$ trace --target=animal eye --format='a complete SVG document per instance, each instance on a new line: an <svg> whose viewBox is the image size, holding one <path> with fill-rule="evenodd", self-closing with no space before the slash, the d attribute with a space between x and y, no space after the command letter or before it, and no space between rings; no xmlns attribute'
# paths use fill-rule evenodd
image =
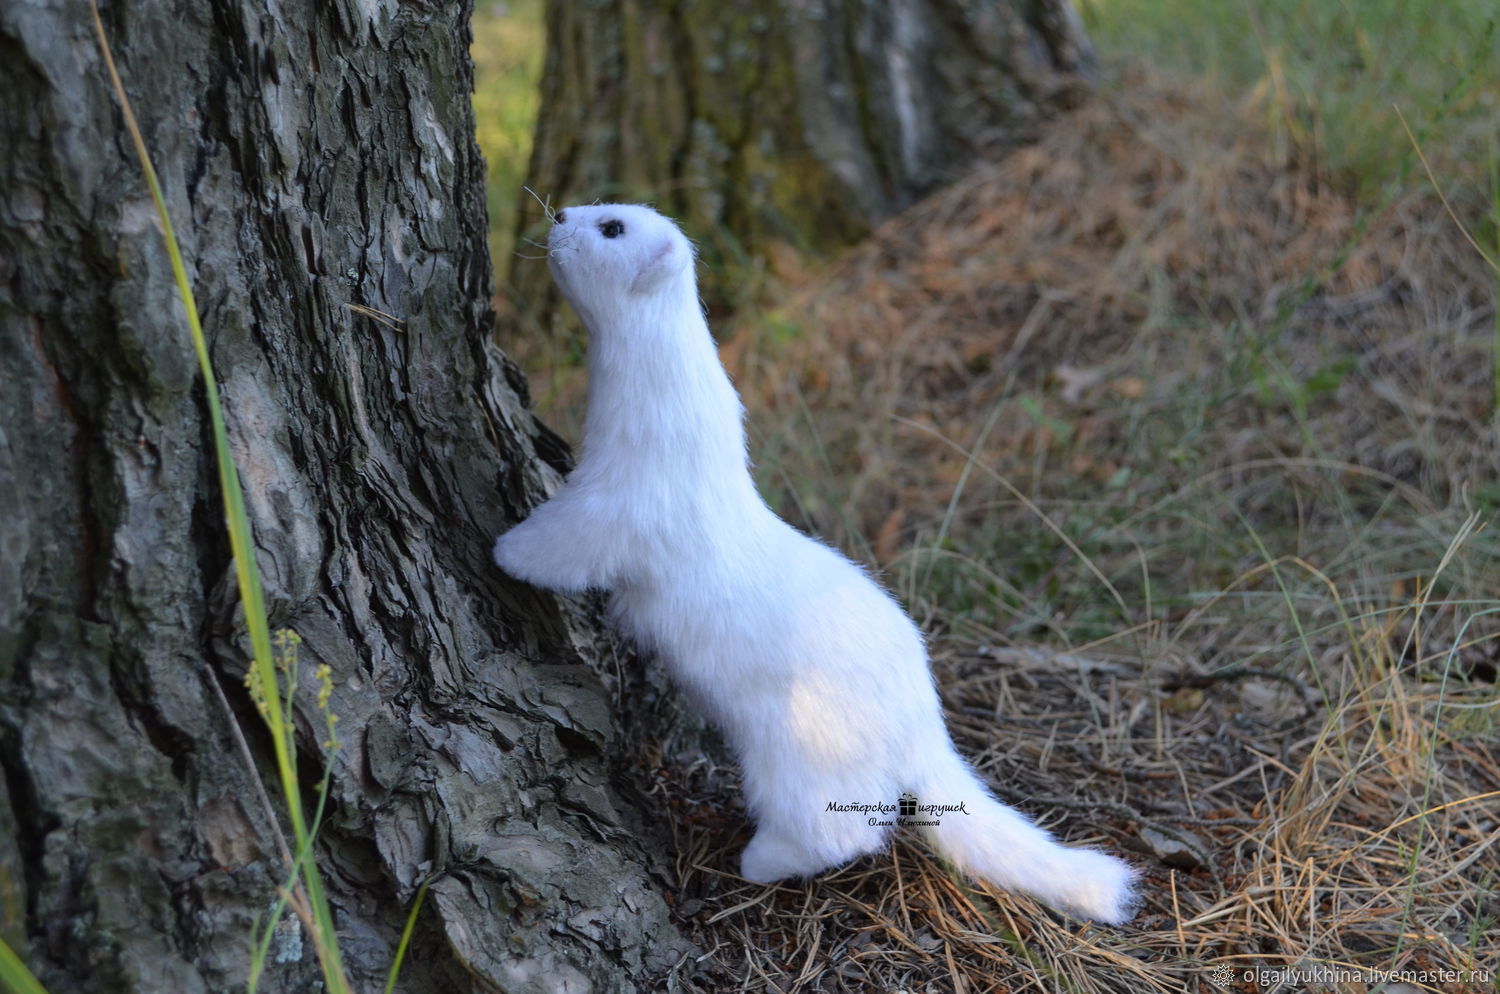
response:
<svg viewBox="0 0 1500 994"><path fill-rule="evenodd" d="M623 223L615 218L599 223L599 229L602 235L608 239L614 239L625 233L625 227Z"/></svg>

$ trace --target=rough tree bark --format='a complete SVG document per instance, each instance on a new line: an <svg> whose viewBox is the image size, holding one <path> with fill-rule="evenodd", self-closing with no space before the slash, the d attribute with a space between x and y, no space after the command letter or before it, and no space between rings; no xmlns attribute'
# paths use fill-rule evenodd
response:
<svg viewBox="0 0 1500 994"><path fill-rule="evenodd" d="M1081 94L1094 57L1069 0L800 0L796 2L712 3L695 0L549 0L548 49L529 185L559 204L597 199L650 200L684 221L714 260L759 255L776 241L819 252L848 245L882 220L958 174L981 152L1023 141L1043 118ZM525 309L551 298L542 267L512 266L517 303ZM526 198L520 209L522 234L539 219L535 203Z"/></svg>
<svg viewBox="0 0 1500 994"><path fill-rule="evenodd" d="M542 497L567 455L523 406L524 384L490 342L482 164L472 140L467 5L387 0L107 3L104 16L191 265L252 516L273 622L303 636L298 712L305 783L315 783L324 754L313 667L330 665L341 746L319 848L355 986L377 990L419 880L434 877L401 991L645 990L681 956L651 854L666 851L611 758L625 754L611 693L612 644L580 609L506 581L486 559L492 538ZM83 0L0 3L0 509L0 931L57 993L241 991L255 919L265 915L285 874L252 778L272 784L266 739L243 686L246 654L198 376L151 205L101 66ZM314 953L293 922L282 930L265 990L316 990ZM259 771L242 765L215 683L248 733ZM396 325L350 310L355 304L394 315Z"/></svg>

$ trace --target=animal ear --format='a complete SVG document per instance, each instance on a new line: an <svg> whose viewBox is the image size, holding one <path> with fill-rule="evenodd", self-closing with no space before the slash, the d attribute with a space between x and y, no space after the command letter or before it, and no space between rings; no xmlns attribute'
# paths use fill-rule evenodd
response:
<svg viewBox="0 0 1500 994"><path fill-rule="evenodd" d="M690 260L690 255L672 238L663 238L653 246L645 261L638 270L630 286L631 291L637 293L649 292L679 272Z"/></svg>

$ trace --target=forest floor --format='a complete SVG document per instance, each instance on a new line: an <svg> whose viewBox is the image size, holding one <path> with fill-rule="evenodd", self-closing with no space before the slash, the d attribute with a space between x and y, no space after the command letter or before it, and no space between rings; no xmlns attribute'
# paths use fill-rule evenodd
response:
<svg viewBox="0 0 1500 994"><path fill-rule="evenodd" d="M765 888L733 874L748 832L733 769L693 746L666 742L648 759L676 838L675 912L706 957L681 966L668 989L753 992L1262 991L1492 990L1500 973L1500 691L1500 568L1496 285L1497 198L1467 138L1437 135L1439 119L1495 107L1495 81L1445 91L1408 144L1378 148L1386 168L1355 160L1361 108L1308 119L1275 71L1237 97L1129 71L1024 147L910 209L831 266L775 258L758 300L722 328L722 354L745 398L759 484L782 515L874 566L928 634L950 727L958 744L996 791L1071 842L1125 854L1142 870L1143 911L1124 928L1098 928L957 878L913 840L810 882ZM550 421L574 438L583 370L510 341Z"/></svg>
<svg viewBox="0 0 1500 994"><path fill-rule="evenodd" d="M1366 990L1403 975L1417 990L1490 990L1500 969L1500 760L1496 754L1500 623L1494 273L1432 192L1403 193L1367 210L1310 171L1277 159L1254 121L1193 102L1177 88L1138 78L1052 124L1040 139L901 215L828 270L780 276L778 307L741 315L722 351L746 399L760 484L786 517L874 564L928 633L951 730L994 789L1072 842L1129 854L1143 873L1144 910L1124 929L1094 928L956 878L915 842L805 884L760 888L732 875L747 835L732 772L700 753L668 758L659 775L679 844L677 904L684 928L712 955L704 991L1181 991Z"/></svg>

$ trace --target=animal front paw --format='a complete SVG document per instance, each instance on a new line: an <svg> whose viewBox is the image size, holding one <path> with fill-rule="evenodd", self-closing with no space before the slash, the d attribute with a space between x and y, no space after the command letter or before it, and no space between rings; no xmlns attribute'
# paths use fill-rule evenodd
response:
<svg viewBox="0 0 1500 994"><path fill-rule="evenodd" d="M556 584L551 572L546 545L539 541L535 530L522 523L497 538L492 553L495 563L508 575L536 586L550 587Z"/></svg>
<svg viewBox="0 0 1500 994"><path fill-rule="evenodd" d="M597 578L590 573L590 549L572 537L559 541L556 527L544 527L542 518L535 515L497 538L492 555L495 563L509 575L537 587L571 593L579 593L595 585Z"/></svg>
<svg viewBox="0 0 1500 994"><path fill-rule="evenodd" d="M519 526L497 537L492 552L492 557L497 566L509 575L521 578L524 565L521 556Z"/></svg>

